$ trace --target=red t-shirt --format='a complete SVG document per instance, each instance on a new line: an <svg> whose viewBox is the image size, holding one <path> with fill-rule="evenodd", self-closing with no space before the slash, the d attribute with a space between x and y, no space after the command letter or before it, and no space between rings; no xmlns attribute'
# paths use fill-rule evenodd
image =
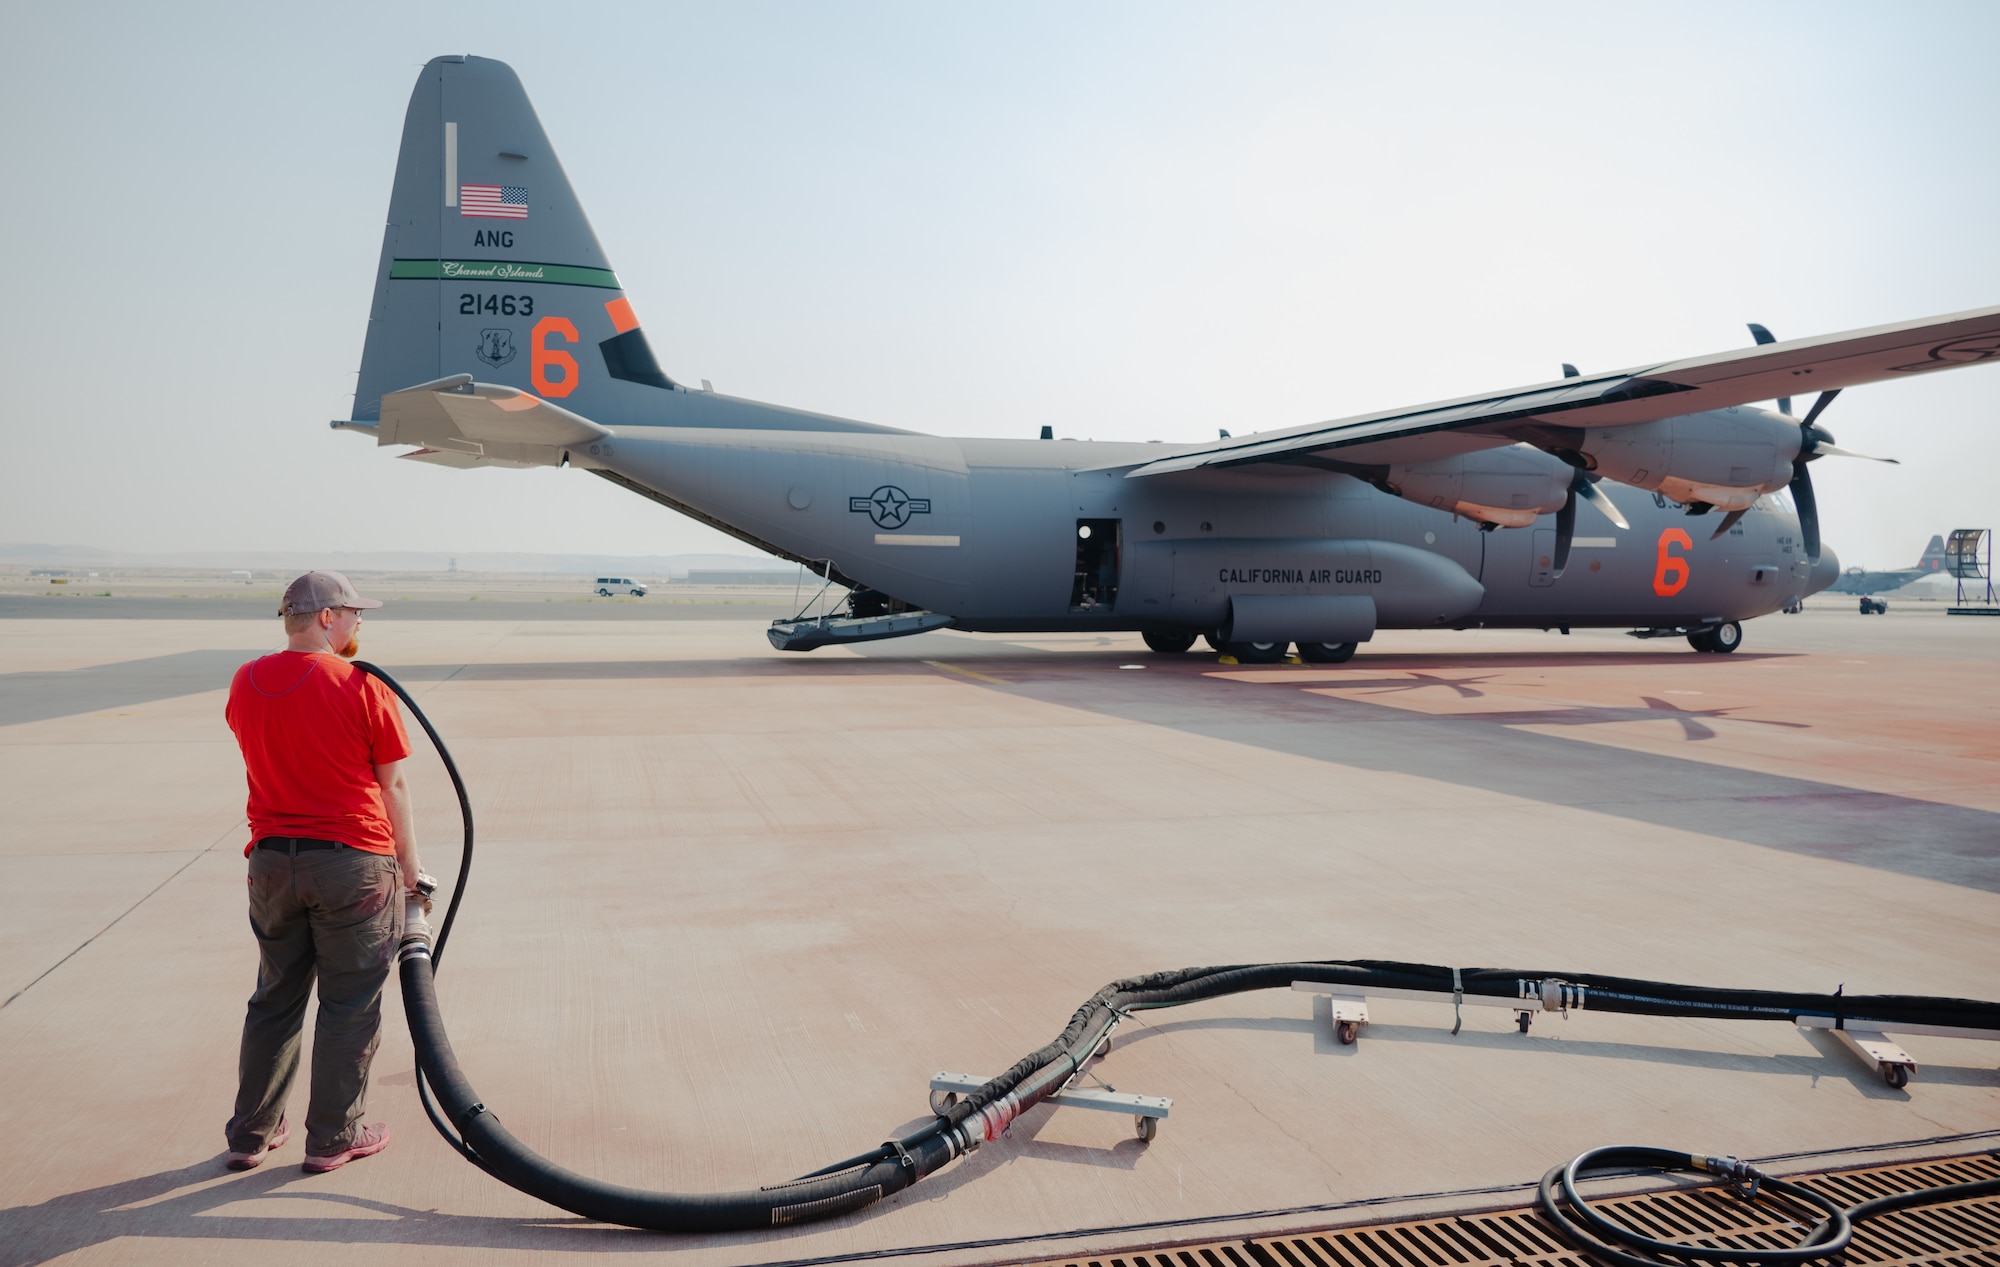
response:
<svg viewBox="0 0 2000 1267"><path fill-rule="evenodd" d="M245 848L246 856L259 838L277 836L333 840L376 854L394 854L394 836L373 767L405 759L411 751L396 699L384 684L333 654L284 651L242 665L232 680L225 716L239 743L247 770L250 841Z"/></svg>

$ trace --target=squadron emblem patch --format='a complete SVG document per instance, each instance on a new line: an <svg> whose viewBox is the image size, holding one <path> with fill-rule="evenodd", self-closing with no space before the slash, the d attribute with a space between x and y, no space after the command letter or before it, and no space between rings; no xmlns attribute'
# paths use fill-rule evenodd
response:
<svg viewBox="0 0 2000 1267"><path fill-rule="evenodd" d="M508 328L487 328L481 330L479 344L475 354L480 361L497 368L505 365L515 358L517 350L512 341L512 331Z"/></svg>

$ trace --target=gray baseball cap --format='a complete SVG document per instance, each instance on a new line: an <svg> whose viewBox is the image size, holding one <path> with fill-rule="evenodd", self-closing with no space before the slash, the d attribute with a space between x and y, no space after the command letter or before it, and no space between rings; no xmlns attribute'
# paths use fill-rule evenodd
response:
<svg viewBox="0 0 2000 1267"><path fill-rule="evenodd" d="M313 571L300 576L289 585L285 593L280 615L309 613L331 608L375 609L383 605L381 601L361 597L344 574L331 571Z"/></svg>

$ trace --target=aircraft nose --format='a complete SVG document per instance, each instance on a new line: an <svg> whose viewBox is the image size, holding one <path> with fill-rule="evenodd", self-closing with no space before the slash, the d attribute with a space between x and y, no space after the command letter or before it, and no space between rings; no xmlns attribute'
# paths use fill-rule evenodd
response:
<svg viewBox="0 0 2000 1267"><path fill-rule="evenodd" d="M1816 594L1828 588L1840 577L1841 571L1837 556L1833 550L1823 547L1818 563L1813 567L1807 582L1807 595Z"/></svg>

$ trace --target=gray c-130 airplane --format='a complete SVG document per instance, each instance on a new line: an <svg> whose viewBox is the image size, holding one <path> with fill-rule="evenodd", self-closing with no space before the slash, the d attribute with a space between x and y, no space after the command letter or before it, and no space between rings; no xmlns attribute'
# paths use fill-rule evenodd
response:
<svg viewBox="0 0 2000 1267"><path fill-rule="evenodd" d="M1751 349L1561 379L1501 392L1197 444L1071 441L946 438L739 399L679 384L663 372L515 73L500 61L448 55L424 67L408 107L352 417L332 425L415 449L400 456L454 467L560 465L585 469L850 589L835 612L773 624L772 644L791 651L946 627L991 632L1138 630L1155 652L1185 652L1201 636L1242 662L1345 660L1380 628L1625 627L1643 636L1685 636L1698 651L1734 651L1746 619L1796 606L1838 578L1838 562L1822 546L1808 463L1842 451L1817 421L1843 388L2000 359L2000 307L1781 343L1756 325ZM1817 392L1802 417L1790 401Z"/></svg>

